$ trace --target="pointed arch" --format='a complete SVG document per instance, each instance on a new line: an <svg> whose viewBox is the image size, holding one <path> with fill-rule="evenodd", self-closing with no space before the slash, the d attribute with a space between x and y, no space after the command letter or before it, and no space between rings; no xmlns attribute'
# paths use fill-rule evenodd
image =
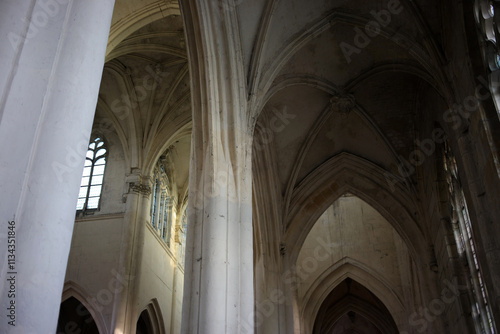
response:
<svg viewBox="0 0 500 334"><path fill-rule="evenodd" d="M73 297L81 303L87 310L90 314L96 324L99 333L108 333L108 329L106 323L102 314L95 309L97 309L90 301L92 300L91 295L88 294L85 289L76 283L70 280L64 284L61 303L66 301Z"/></svg>
<svg viewBox="0 0 500 334"><path fill-rule="evenodd" d="M291 199L289 209L285 218L286 230L285 238L291 261L294 263L307 236L317 220L326 209L341 196L346 193L350 193L358 197L370 205L382 215L395 229L406 243L413 258L417 261L429 262L431 258L425 235L415 218L419 216L418 209L414 203L411 195L401 183L391 185L387 178L388 172L382 168L360 157L344 152L329 159L304 178L294 190Z"/></svg>
<svg viewBox="0 0 500 334"><path fill-rule="evenodd" d="M152 334L166 334L165 326L160 306L157 299L153 298L149 303L149 304L144 307L139 316L147 316L150 322L151 330Z"/></svg>
<svg viewBox="0 0 500 334"><path fill-rule="evenodd" d="M122 122L127 126L122 129L127 135L127 146L129 150L128 155L131 166L140 166L142 163L140 147L138 145L138 139L142 137L142 129L141 124L142 122L137 112L133 112L133 108L129 105L125 105L119 108L115 107L124 101L115 98L107 108L108 115L111 116L113 121L117 122L115 126L117 130L119 129L118 125ZM116 61L110 61L105 64L103 71L103 75L107 72L113 77L119 90L125 94L131 101L138 101L138 100L132 79L126 73L126 68L120 63ZM101 99L101 104L104 105L104 104Z"/></svg>
<svg viewBox="0 0 500 334"><path fill-rule="evenodd" d="M295 54L312 40L335 25L344 24L353 26L364 27L369 22L367 18L350 13L337 10L333 10L326 15L313 22L288 40L286 44L269 60L264 63L259 64L260 70L259 83L253 83L254 87L258 85L258 89L252 87L254 91L268 92L274 83L280 71L293 56ZM440 55L434 47L428 53L423 46L415 42L411 36L405 34L400 31L397 32L387 27L381 29L380 36L392 41L406 49L411 50L416 64L424 70L418 73L429 73L422 78L431 82L431 86L440 88L440 95L447 96L451 96L450 90L444 79L445 75L436 64L438 64L440 59ZM262 94L255 98L251 102L251 108L254 119L257 119L265 103L266 95Z"/></svg>
<svg viewBox="0 0 500 334"><path fill-rule="evenodd" d="M187 137L191 135L192 128L192 124L190 120L185 119L178 123L171 122L164 127L156 140L152 143L147 156L145 159L144 168L143 168L146 175L151 175L158 160L165 151L172 145L177 141L184 137Z"/></svg>
<svg viewBox="0 0 500 334"><path fill-rule="evenodd" d="M336 287L347 279L350 279L360 284L376 296L385 306L393 318L399 330L403 330L407 319L403 317L406 313L403 298L392 288L390 284L374 271L357 261L351 258L345 257L334 266L331 267L316 279L311 288L299 304L296 313L304 321L301 325L303 333L310 331L311 333L316 318L323 303L328 296ZM353 306L359 306L359 303L353 304L348 303L338 310L338 317L349 311ZM369 317L369 315L364 316Z"/></svg>
<svg viewBox="0 0 500 334"><path fill-rule="evenodd" d="M177 1L168 1L160 0L142 7L137 10L133 11L129 14L113 23L110 30L106 55L106 62L110 59L110 54L125 38L141 28L155 21L170 15L181 15L179 5Z"/></svg>
<svg viewBox="0 0 500 334"><path fill-rule="evenodd" d="M367 319L371 323L383 333L386 334L395 334L400 332L392 326L384 317L384 314L377 308L363 300L352 296L348 296L343 298L343 299L339 305L324 315L327 320L326 327L327 328L326 332L329 333L333 332L338 321L351 312L358 314L363 318ZM315 327L313 333L316 333L316 327Z"/></svg>
<svg viewBox="0 0 500 334"><path fill-rule="evenodd" d="M179 58L186 59L187 57L186 52L182 49L164 45L160 44L142 43L138 43L131 45L122 45L117 47L110 53L108 55L109 58L112 59L118 58L125 55L134 53L143 52L161 53L174 56Z"/></svg>
<svg viewBox="0 0 500 334"><path fill-rule="evenodd" d="M130 164L130 151L126 131L122 126L119 119L107 103L102 97L98 97L97 108L96 106L97 113L102 112L103 117L100 119L96 125L96 129L101 132L106 133L110 132L114 130L121 144L121 146L124 156L126 165L129 166Z"/></svg>
<svg viewBox="0 0 500 334"><path fill-rule="evenodd" d="M104 177L108 155L108 148L107 141L101 134L94 132L91 136L90 142L88 146L81 182L76 209L79 214L84 214L87 212L92 212L99 210L102 191L104 181Z"/></svg>

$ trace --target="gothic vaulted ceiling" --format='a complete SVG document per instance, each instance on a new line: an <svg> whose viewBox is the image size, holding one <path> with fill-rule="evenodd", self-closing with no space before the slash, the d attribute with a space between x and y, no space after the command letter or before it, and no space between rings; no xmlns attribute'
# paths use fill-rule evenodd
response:
<svg viewBox="0 0 500 334"><path fill-rule="evenodd" d="M443 111L448 94L445 76L441 69L443 54L440 42L442 2L397 0L368 1L290 1L239 0L221 2L222 10L232 11L237 14L251 112L257 115L267 137L256 144L271 144L276 156L278 176L283 196L330 157L342 152L352 153L396 174L402 161L406 160L414 149L421 127L432 121L437 109ZM115 119L132 168L139 166L149 168L162 152L179 139L163 144L189 123L190 115L189 77L183 25L178 3L174 1L136 1L121 0L116 3L107 56L108 61L103 79L108 91L101 93L100 100L116 118L116 109L126 110L123 103L115 102L124 94L129 94L137 100L133 119ZM148 90L148 75L156 78L154 89ZM340 102L332 105L331 100L335 95ZM155 154L146 156L152 147Z"/></svg>
<svg viewBox="0 0 500 334"><path fill-rule="evenodd" d="M452 98L446 66L449 48L441 38L443 27L449 26L445 12L456 10L445 1L411 0L229 0L220 2L220 11L230 11L236 19L245 83L250 118L256 120L253 144L254 182L262 182L255 189L254 197L262 196L269 212L278 207L268 221L276 221L292 259L296 259L308 233L323 211L344 193L352 193L373 207L393 226L412 255L428 251L425 244L426 228L419 219L422 213L415 188L421 175L416 171L414 152L433 130L443 125L442 115ZM199 112L192 109L186 43L193 36L185 36L179 4L174 1L150 1L117 0L99 99L97 121L105 128L111 123L122 145L129 169L150 171L162 154L170 154L177 174L176 181L181 193L186 191L192 114ZM355 321L347 316L339 323L348 326ZM271 192L262 191L264 180L269 181ZM399 180L395 183L386 178L389 173ZM360 294L370 295L362 286Z"/></svg>
<svg viewBox="0 0 500 334"><path fill-rule="evenodd" d="M175 183L182 201L187 196L191 125L191 104L187 51L182 20L177 3L151 3L145 6L136 2L122 2L118 1L115 10L113 23L99 97L95 126L98 131L115 133L119 139L124 152L128 174L140 169L146 175L150 172L160 157L167 165L170 181Z"/></svg>
<svg viewBox="0 0 500 334"><path fill-rule="evenodd" d="M433 1L332 1L305 3L281 1L276 3L269 16L269 35L264 40L265 48L253 44L252 51L263 49L259 64L249 63L249 82L260 81L260 87L267 88L260 119L265 136L272 137L282 194L286 194L310 173L331 157L341 152L352 153L396 174L402 161L408 160L423 127L434 120L433 114L444 110L446 90L440 68L439 38L440 22L436 19L441 10L440 4ZM240 6L244 12L249 11L249 2L243 1ZM247 54L250 59L256 58L255 54ZM263 70L253 70L252 65Z"/></svg>
<svg viewBox="0 0 500 334"><path fill-rule="evenodd" d="M270 161L256 162L255 171L264 166L273 166L278 195L286 219L298 186L334 156L349 154L399 177L406 190L411 193L418 175L414 173L399 174L426 131L434 127L450 98L443 62L447 56L441 40L443 2L398 0L365 1L361 0L339 1L316 1L238 0L221 2L221 11L231 11L237 16L250 113L257 119L254 141L254 151L268 150ZM143 1L118 0L115 9L98 108L102 124L112 123L121 141L129 167L150 170L159 157L168 149L177 152L176 165L178 188L187 189L188 152L191 114L189 72L183 24L178 2L172 1Z"/></svg>

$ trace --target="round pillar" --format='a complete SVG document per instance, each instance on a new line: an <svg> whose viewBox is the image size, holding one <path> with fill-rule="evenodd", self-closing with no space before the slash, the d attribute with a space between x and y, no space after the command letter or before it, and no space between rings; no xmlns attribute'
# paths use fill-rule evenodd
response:
<svg viewBox="0 0 500 334"><path fill-rule="evenodd" d="M9 0L0 2L0 77L1 98L0 103L0 190L0 243L2 256L0 274L2 285L1 305L3 309L13 306L14 310L10 312L13 323L9 324L5 319L0 322L0 333L55 333L75 217L76 201L95 110L113 9L114 1L91 0L87 1L47 0L17 1ZM7 244L16 246L10 248L11 262L7 256ZM9 221L12 227L8 235ZM10 280L8 289L6 275Z"/></svg>

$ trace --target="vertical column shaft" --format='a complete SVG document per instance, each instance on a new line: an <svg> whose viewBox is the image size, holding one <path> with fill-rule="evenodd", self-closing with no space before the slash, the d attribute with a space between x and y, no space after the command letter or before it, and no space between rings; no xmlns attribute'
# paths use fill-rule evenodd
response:
<svg viewBox="0 0 500 334"><path fill-rule="evenodd" d="M253 248L252 215L252 176L251 172L252 124L248 111L245 73L243 63L236 11L225 11L220 1L187 0L180 3L185 22L189 53L193 103L193 128L189 188L188 222L183 307L182 333L191 334L254 333Z"/></svg>
<svg viewBox="0 0 500 334"><path fill-rule="evenodd" d="M47 0L18 1L7 0L0 3L0 95L0 214L0 243L2 257L0 262L1 306L3 310L14 304L13 318L15 327L4 320L0 322L0 333L55 333L75 217L76 201L95 110L113 9L114 1L91 0L87 1ZM15 222L14 233L7 242L7 221ZM14 261L7 262L7 244L16 246L11 248ZM11 280L7 289L6 274Z"/></svg>
<svg viewBox="0 0 500 334"><path fill-rule="evenodd" d="M122 241L120 253L119 267L119 272L126 277L131 277L131 283L117 294L114 301L112 325L112 333L118 334L127 333L133 334L136 330L136 325L139 314L138 305L138 297L141 278L141 264L144 248L145 218L149 212L151 188L147 180L139 174L132 174L129 178L129 192L127 195L127 203L122 234Z"/></svg>

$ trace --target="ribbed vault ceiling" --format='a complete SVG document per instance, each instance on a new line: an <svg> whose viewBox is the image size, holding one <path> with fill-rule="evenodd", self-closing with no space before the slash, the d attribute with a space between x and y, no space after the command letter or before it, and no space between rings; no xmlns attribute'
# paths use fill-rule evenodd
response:
<svg viewBox="0 0 500 334"><path fill-rule="evenodd" d="M121 140L130 171L137 169L143 170L147 176L161 155L169 154L173 165L168 167L175 170L175 177L171 176L182 196L186 196L189 165L191 115L189 73L185 39L182 18L178 15L172 15L143 26L123 39L119 44L109 51L103 75L98 106L100 122L105 124L111 122Z"/></svg>

